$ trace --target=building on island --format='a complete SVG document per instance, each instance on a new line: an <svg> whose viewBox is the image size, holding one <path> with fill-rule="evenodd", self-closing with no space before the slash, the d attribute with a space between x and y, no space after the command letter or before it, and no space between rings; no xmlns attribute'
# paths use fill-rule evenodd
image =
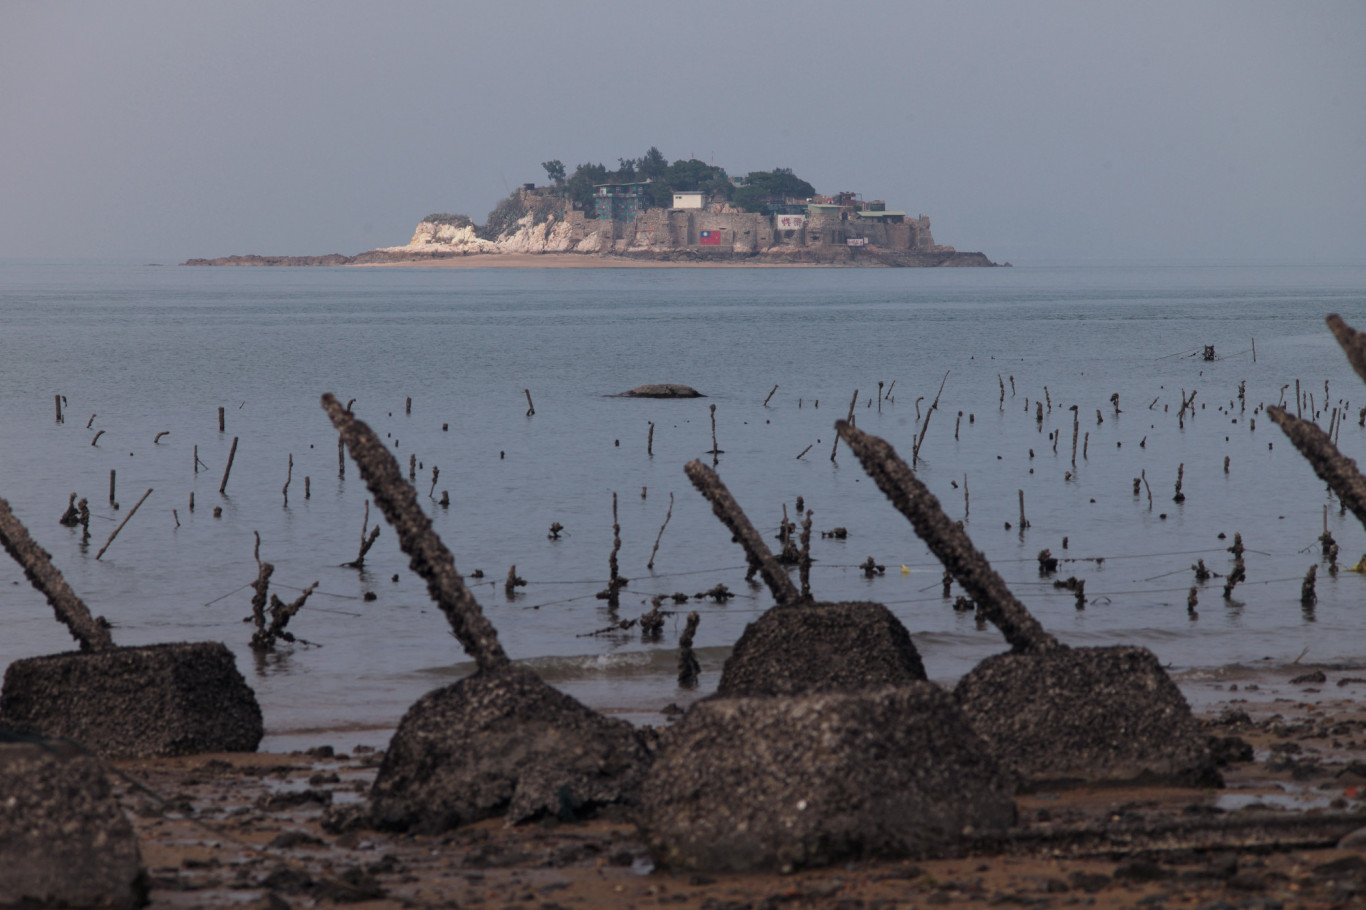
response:
<svg viewBox="0 0 1366 910"><path fill-rule="evenodd" d="M638 216L648 208L648 202L646 194L646 183L595 185L594 207L597 218L602 221L634 222Z"/></svg>
<svg viewBox="0 0 1366 910"><path fill-rule="evenodd" d="M706 208L706 194L700 191L677 191L673 193L672 209L699 210Z"/></svg>

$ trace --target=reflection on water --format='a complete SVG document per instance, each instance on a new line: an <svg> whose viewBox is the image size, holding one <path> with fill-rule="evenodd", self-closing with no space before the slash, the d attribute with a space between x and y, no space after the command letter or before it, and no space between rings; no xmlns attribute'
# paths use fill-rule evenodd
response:
<svg viewBox="0 0 1366 910"><path fill-rule="evenodd" d="M942 595L941 570L843 447L832 461L832 422L846 415L855 389L855 422L909 454L922 432L918 473L1048 629L1072 645L1144 644L1177 670L1234 664L1361 661L1366 576L1346 570L1366 551L1366 538L1261 410L1281 400L1336 430L1347 454L1366 452L1365 393L1321 322L1329 311L1366 324L1366 268L1187 267L960 270L579 270L169 269L0 264L0 491L122 645L192 638L225 640L263 703L270 738L323 730L388 731L415 697L468 671L464 656L385 526L362 571L343 567L358 551L367 495L317 402L334 391L389 442L510 653L587 703L645 722L714 688L727 647L772 600L744 579L744 557L683 476L682 465L710 450L714 404L721 476L757 526L772 539L800 496L814 513L812 588L824 600L881 600L910 628L932 679L949 684L1003 643ZM255 531L282 600L316 580L320 587L288 628L303 641L259 658L247 649ZM70 639L13 564L0 565L6 631L0 661L71 648ZM702 686L690 693L675 685L677 635L689 610L701 613ZM596 596L608 579L614 491L619 498L621 573L630 579L615 615ZM603 628L644 613L655 595L671 613L659 644ZM646 382L686 382L709 396L692 402L607 397ZM74 490L92 507L91 543L56 523ZM1247 578L1224 597L1235 531L1245 539ZM146 488L155 491L98 563L92 557ZM1326 524L1340 547L1338 575L1329 573L1318 542ZM1316 563L1318 604L1302 610L1299 586ZM737 595L723 604L697 596L720 583ZM1038 573L1042 549L1061 561L1055 577ZM1085 604L1055 581L1084 579ZM869 556L889 570L870 579L858 568ZM238 446L224 493L218 493L234 438ZM528 585L504 593L511 565ZM55 394L64 395L65 423L54 422ZM1202 560L1214 576L1199 583L1192 567ZM947 373L938 412L927 410Z"/></svg>

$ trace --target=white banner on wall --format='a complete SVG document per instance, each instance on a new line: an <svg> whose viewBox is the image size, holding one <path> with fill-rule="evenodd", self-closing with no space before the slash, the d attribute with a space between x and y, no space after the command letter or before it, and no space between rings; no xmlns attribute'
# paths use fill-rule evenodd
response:
<svg viewBox="0 0 1366 910"><path fill-rule="evenodd" d="M801 230L804 226L806 216L802 215L780 214L775 216L775 229L782 230Z"/></svg>

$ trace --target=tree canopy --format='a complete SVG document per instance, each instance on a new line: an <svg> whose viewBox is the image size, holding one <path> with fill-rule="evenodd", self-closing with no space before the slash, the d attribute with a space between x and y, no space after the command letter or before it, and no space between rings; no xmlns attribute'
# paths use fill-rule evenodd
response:
<svg viewBox="0 0 1366 910"><path fill-rule="evenodd" d="M737 188L724 168L693 158L676 160L671 163L657 147L652 146L639 158L618 157L615 170L600 163L580 163L570 173L560 158L541 162L556 196L571 200L575 208L592 212L598 185L646 183L645 201L650 208L667 208L671 206L675 192L702 191L715 200L733 201L747 211L768 214L772 206L788 198L806 199L816 194L811 184L797 177L790 168L749 172ZM518 191L501 201L478 230L480 236L493 237L530 211Z"/></svg>
<svg viewBox="0 0 1366 910"><path fill-rule="evenodd" d="M772 206L787 198L808 199L816 194L811 184L799 178L788 168L777 168L772 171L757 171L747 174L742 185L736 189L732 199L746 211L768 213Z"/></svg>
<svg viewBox="0 0 1366 910"><path fill-rule="evenodd" d="M749 211L767 211L770 204L787 197L808 198L816 193L811 185L797 177L790 168L751 172L737 189L724 168L693 158L676 160L671 163L657 147L651 146L640 158L619 157L617 168L611 169L600 163L581 163L566 178L562 163L558 160L542 163L557 188L579 208L587 209L592 205L596 186L604 184L648 183L645 200L650 207L670 207L675 192L702 191L716 200L737 200Z"/></svg>

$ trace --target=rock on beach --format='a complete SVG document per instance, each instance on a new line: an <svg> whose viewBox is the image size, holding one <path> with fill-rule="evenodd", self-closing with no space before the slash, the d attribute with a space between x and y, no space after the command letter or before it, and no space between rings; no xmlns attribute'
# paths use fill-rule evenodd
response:
<svg viewBox="0 0 1366 910"><path fill-rule="evenodd" d="M837 603L805 603L773 607L746 628L725 663L716 697L751 696L789 696L830 692L851 692L903 685L927 679L923 663L904 625L883 605L870 602L845 602Z"/></svg>
<svg viewBox="0 0 1366 910"><path fill-rule="evenodd" d="M983 741L971 729L947 693L932 683L921 682L857 694L827 694L793 698L715 698L698 703L663 737L642 798L641 829L656 862L670 869L720 872L777 871L857 859L924 856L951 849L967 834L1003 833L1017 817L1009 782Z"/></svg>
<svg viewBox="0 0 1366 910"><path fill-rule="evenodd" d="M502 814L513 824L547 816L573 819L610 804L635 804L650 757L641 735L629 723L601 715L545 683L529 669L509 666L493 671L480 671L451 685L426 694L409 708L395 733L371 791L368 822L379 829L434 833Z"/></svg>
<svg viewBox="0 0 1366 910"><path fill-rule="evenodd" d="M957 703L1009 772L1027 789L1074 782L1108 782L1167 783L1188 786L1219 786L1221 782L1206 740L1183 695L1149 650L1136 647L1065 648L1041 654L1008 653L989 657L962 678L953 694Z"/></svg>
<svg viewBox="0 0 1366 910"><path fill-rule="evenodd" d="M260 704L237 668L232 652L220 642L194 642L118 648L93 652L72 652L13 661L6 672L0 699L0 728L22 733L75 740L105 758L136 758L214 752L255 751L264 733Z"/></svg>
<svg viewBox="0 0 1366 910"><path fill-rule="evenodd" d="M101 761L75 744L21 739L10 734L0 736L0 871L0 906L98 907L125 910L143 906L150 886L142 866L137 835L112 792Z"/></svg>

